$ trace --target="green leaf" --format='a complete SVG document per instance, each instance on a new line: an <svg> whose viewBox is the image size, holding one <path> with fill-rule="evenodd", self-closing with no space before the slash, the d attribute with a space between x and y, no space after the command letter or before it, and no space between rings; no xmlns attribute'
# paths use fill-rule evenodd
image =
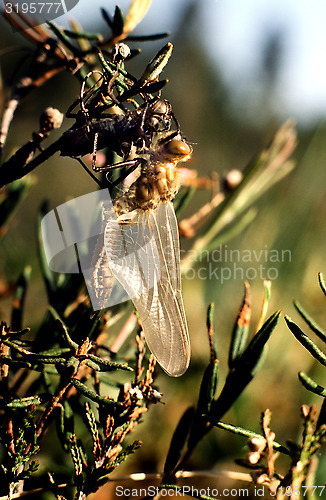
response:
<svg viewBox="0 0 326 500"><path fill-rule="evenodd" d="M197 406L187 445L189 450L192 450L200 440L207 432L207 418L203 416L205 413L209 413L214 402L214 396L216 391L219 361L216 359L209 363L204 373L201 383Z"/></svg>
<svg viewBox="0 0 326 500"><path fill-rule="evenodd" d="M126 71L121 68L122 67L117 68L116 65L105 59L101 53L102 52L98 52L98 54L97 54L103 68L110 76L114 76L115 77L115 81L114 81L116 86L125 90L125 91L129 91L130 87L124 81L124 77L128 75ZM115 75L118 70L118 76Z"/></svg>
<svg viewBox="0 0 326 500"><path fill-rule="evenodd" d="M35 179L31 176L14 181L10 184L4 189L0 193L0 238L3 237L6 232L6 228L5 226L9 221L16 211L21 203L35 183Z"/></svg>
<svg viewBox="0 0 326 500"><path fill-rule="evenodd" d="M256 331L258 331L261 327L264 321L268 310L268 306L271 298L271 281L267 280L264 280L264 292L262 304L260 314L257 323L255 332Z"/></svg>
<svg viewBox="0 0 326 500"><path fill-rule="evenodd" d="M187 437L189 433L195 411L194 407L190 407L185 411L180 420L173 434L170 445L166 460L164 466L164 473L167 474L173 471L180 459L184 448Z"/></svg>
<svg viewBox="0 0 326 500"><path fill-rule="evenodd" d="M323 278L323 274L322 273L318 273L318 277L320 286L324 294L325 296L326 294L326 285Z"/></svg>
<svg viewBox="0 0 326 500"><path fill-rule="evenodd" d="M69 347L60 348L58 347L59 348L48 349L44 351L40 351L38 354L41 356L50 357L62 357L66 355L67 354L72 352L72 349ZM35 346L37 345L35 342Z"/></svg>
<svg viewBox="0 0 326 500"><path fill-rule="evenodd" d="M264 436L246 429L219 421L217 421L209 416L206 416L209 420L214 426L225 430L237 435L240 435L247 438L256 438L264 440ZM275 450L287 455L291 454L288 449L282 445L274 441L273 442L273 447Z"/></svg>
<svg viewBox="0 0 326 500"><path fill-rule="evenodd" d="M140 79L140 83L142 84L156 80L166 65L172 53L173 45L169 42L157 53L147 66L143 74Z"/></svg>
<svg viewBox="0 0 326 500"><path fill-rule="evenodd" d="M257 208L250 207L244 214L240 216L232 222L232 224L221 230L215 238L207 245L206 249L211 252L219 247L231 239L236 236L252 223L256 216L258 212ZM218 209L211 214L211 220L216 220L216 212Z"/></svg>
<svg viewBox="0 0 326 500"><path fill-rule="evenodd" d="M217 349L215 343L214 312L214 304L211 303L208 308L207 315L207 326L210 348L210 361L203 375L200 388L196 411L193 421L188 441L188 450L192 450L207 431L207 419L202 415L210 412L211 406L213 403L218 381L218 373L219 361L217 355Z"/></svg>
<svg viewBox="0 0 326 500"><path fill-rule="evenodd" d="M64 322L61 318L59 314L54 307L50 306L48 307L49 311L55 319L57 324L59 325L63 338L65 339L69 346L70 346L76 351L79 347L77 343L72 340L68 332L68 329Z"/></svg>
<svg viewBox="0 0 326 500"><path fill-rule="evenodd" d="M7 407L16 408L24 408L33 405L38 405L42 403L41 399L37 396L31 396L29 397L22 398L18 399L15 399L6 405Z"/></svg>
<svg viewBox="0 0 326 500"><path fill-rule="evenodd" d="M171 35L171 32L164 32L160 33L147 35L130 35L124 40L129 41L139 41L137 42L146 41L153 41L160 40L167 37Z"/></svg>
<svg viewBox="0 0 326 500"><path fill-rule="evenodd" d="M141 21L147 12L151 4L151 0L133 0L126 14L124 28L124 33L129 33L135 29L135 28Z"/></svg>
<svg viewBox="0 0 326 500"><path fill-rule="evenodd" d="M324 398L319 415L316 427L319 429L319 427L324 426L326 423L326 398Z"/></svg>
<svg viewBox="0 0 326 500"><path fill-rule="evenodd" d="M69 38L61 28L60 28L54 23L50 21L46 21L51 30L64 45L77 57L83 58L83 54L76 46L72 44Z"/></svg>
<svg viewBox="0 0 326 500"><path fill-rule="evenodd" d="M22 367L31 369L32 368L32 364L27 362L28 361L17 360L13 360L10 356L0 355L0 361L2 365L7 364L5 365L17 367Z"/></svg>
<svg viewBox="0 0 326 500"><path fill-rule="evenodd" d="M197 256L203 250L211 247L212 242L220 244L219 237L223 231L228 230L237 222L238 217L242 216L253 203L272 186L288 174L295 166L294 162L286 160L294 150L296 146L296 133L292 122L288 121L277 131L271 145L260 153L248 166L241 182L230 194L212 215L210 222L204 235L196 239L192 250Z"/></svg>
<svg viewBox="0 0 326 500"><path fill-rule="evenodd" d="M211 363L213 363L217 360L218 360L217 350L216 339L214 322L215 306L213 302L209 305L207 312L207 316L206 319L208 335L210 350L211 355L210 360Z"/></svg>
<svg viewBox="0 0 326 500"><path fill-rule="evenodd" d="M96 363L88 359L86 359L85 364L90 368L95 371L97 371L97 372L101 370L100 366Z"/></svg>
<svg viewBox="0 0 326 500"><path fill-rule="evenodd" d="M22 319L26 293L27 287L31 274L31 267L27 266L17 281L14 295L11 319L11 327L13 331L18 330L16 331L22 330Z"/></svg>
<svg viewBox="0 0 326 500"><path fill-rule="evenodd" d="M203 375L200 388L196 412L201 416L204 413L209 412L211 404L214 398L216 390L218 378L218 371L219 361L217 355L217 351L214 340L215 340L214 335L215 334L214 327L214 305L212 302L208 308L207 317L207 325L211 355L210 356L210 361Z"/></svg>
<svg viewBox="0 0 326 500"><path fill-rule="evenodd" d="M254 336L250 342L248 346L241 357L242 363L247 363L250 365L252 359L259 358L262 352L264 347L271 335L279 320L282 311L278 311L271 315L261 328Z"/></svg>
<svg viewBox="0 0 326 500"><path fill-rule="evenodd" d="M230 344L228 364L230 369L234 366L239 358L242 354L244 350L248 338L251 315L250 285L247 281L245 284L245 290L242 304L236 321L233 330Z"/></svg>
<svg viewBox="0 0 326 500"><path fill-rule="evenodd" d="M326 366L326 356L314 343L291 319L291 318L285 315L285 320L289 328L294 335L301 344L307 349L309 353L323 365Z"/></svg>
<svg viewBox="0 0 326 500"><path fill-rule="evenodd" d="M316 382L303 372L299 372L298 375L300 381L306 389L315 394L317 394L321 396L326 397L326 389L323 387L317 384Z"/></svg>
<svg viewBox="0 0 326 500"><path fill-rule="evenodd" d="M164 88L168 82L168 80L167 79L163 79L161 80L152 82L141 87L141 92L144 93L149 94L158 92Z"/></svg>
<svg viewBox="0 0 326 500"><path fill-rule="evenodd" d="M281 312L282 311L278 311L271 316L264 324L261 329L257 332L239 359L234 367L229 373L226 379L225 384L217 400L214 400L211 406L210 416L216 420L220 420L224 414L228 411L238 397L253 378L261 365L265 351L265 346L278 322Z"/></svg>
<svg viewBox="0 0 326 500"><path fill-rule="evenodd" d="M63 30L63 31L67 37L74 39L78 39L79 38L88 40L92 41L93 40L100 42L104 41L103 40L103 37L101 33L91 33L80 31L73 31L66 29Z"/></svg>
<svg viewBox="0 0 326 500"><path fill-rule="evenodd" d="M112 31L113 29L113 20L108 12L103 8L100 9L102 15L104 19L107 23L111 29Z"/></svg>
<svg viewBox="0 0 326 500"><path fill-rule="evenodd" d="M302 307L298 301L294 301L294 305L297 310L301 316L305 321L309 327L319 338L325 342L326 342L326 334L322 329L310 316Z"/></svg>
<svg viewBox="0 0 326 500"><path fill-rule="evenodd" d="M105 371L111 371L119 369L129 371L133 371L133 368L128 366L126 363L121 363L103 359L89 353L86 357L98 365L100 370Z"/></svg>
<svg viewBox="0 0 326 500"><path fill-rule="evenodd" d="M117 457L114 461L110 463L110 467L114 468L122 463L128 456L136 451L142 444L142 442L138 440L135 440L131 445L127 446L124 450L119 453Z"/></svg>
<svg viewBox="0 0 326 500"><path fill-rule="evenodd" d="M113 22L112 29L114 35L117 36L121 35L123 33L124 29L125 20L122 12L119 6L117 5L116 5Z"/></svg>
<svg viewBox="0 0 326 500"><path fill-rule="evenodd" d="M209 338L210 350L211 354L209 363L203 375L200 388L196 412L200 416L204 413L209 412L216 390L218 378L218 371L219 361L217 355L217 350L214 341L214 305L212 302L208 308L207 317L207 326Z"/></svg>
<svg viewBox="0 0 326 500"><path fill-rule="evenodd" d="M90 389L84 384L78 380L72 377L71 382L72 384L77 390L79 392L93 401L103 405L113 406L117 407L122 406L122 403L116 402L115 400L111 399L101 396Z"/></svg>
<svg viewBox="0 0 326 500"><path fill-rule="evenodd" d="M57 288L55 275L48 265L42 238L41 223L44 217L49 211L47 202L43 202L41 206L37 215L37 236L38 250L38 254L42 276L44 281L47 293L49 303L53 303L53 299L54 299Z"/></svg>
<svg viewBox="0 0 326 500"><path fill-rule="evenodd" d="M174 209L177 217L182 213L183 209L187 206L190 201L196 190L196 188L192 186L188 187L180 190L176 196L173 201Z"/></svg>
<svg viewBox="0 0 326 500"><path fill-rule="evenodd" d="M66 399L60 406L60 418L56 418L56 427L58 438L65 452L69 451L69 441L70 437L74 432L75 417L70 405Z"/></svg>

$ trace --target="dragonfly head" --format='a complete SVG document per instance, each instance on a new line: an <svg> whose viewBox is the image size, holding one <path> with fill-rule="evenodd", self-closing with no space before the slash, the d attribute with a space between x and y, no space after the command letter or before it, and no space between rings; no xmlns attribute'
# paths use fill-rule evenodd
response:
<svg viewBox="0 0 326 500"><path fill-rule="evenodd" d="M165 132L169 130L171 126L172 115L172 111L171 104L167 100L159 99L155 99L148 107L144 119L144 128L149 131L156 132Z"/></svg>
<svg viewBox="0 0 326 500"><path fill-rule="evenodd" d="M166 116L171 116L171 112L172 110L171 105L167 100L163 99L156 99L150 107L150 114L154 115L163 116L168 117Z"/></svg>

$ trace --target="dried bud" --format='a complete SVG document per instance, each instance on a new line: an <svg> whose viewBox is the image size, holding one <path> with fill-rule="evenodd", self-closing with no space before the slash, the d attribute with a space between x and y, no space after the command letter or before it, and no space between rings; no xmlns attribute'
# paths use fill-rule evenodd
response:
<svg viewBox="0 0 326 500"><path fill-rule="evenodd" d="M224 180L225 186L227 189L232 190L236 188L242 180L243 176L242 172L236 169L234 169L229 171L226 175Z"/></svg>
<svg viewBox="0 0 326 500"><path fill-rule="evenodd" d="M261 474L261 475L257 477L256 482L259 486L259 484L269 483L270 481L270 480L267 474L265 473Z"/></svg>
<svg viewBox="0 0 326 500"><path fill-rule="evenodd" d="M248 442L248 447L250 451L254 452L258 451L260 452L264 450L266 445L266 440L258 437L252 437Z"/></svg>
<svg viewBox="0 0 326 500"><path fill-rule="evenodd" d="M163 394L158 391L154 389L150 388L150 389L146 395L147 400L155 404L155 403L160 402L162 397L163 397Z"/></svg>
<svg viewBox="0 0 326 500"><path fill-rule="evenodd" d="M130 388L129 391L130 396L134 399L138 399L139 400L143 399L143 397L142 393L138 387L133 387L135 388Z"/></svg>
<svg viewBox="0 0 326 500"><path fill-rule="evenodd" d="M304 417L307 418L309 414L310 409L308 405L307 404L303 404L305 405L302 405L301 410Z"/></svg>
<svg viewBox="0 0 326 500"><path fill-rule="evenodd" d="M273 441L274 441L276 436L274 432L271 431L269 435L270 440Z"/></svg>
<svg viewBox="0 0 326 500"><path fill-rule="evenodd" d="M63 116L64 116L60 111L54 108L50 107L47 107L42 113L40 119L40 128L41 132L46 133L51 131L51 130L60 128L63 120Z"/></svg>
<svg viewBox="0 0 326 500"><path fill-rule="evenodd" d="M261 457L261 453L257 451L258 452L253 452L248 454L246 458L247 462L251 465L254 465L258 463Z"/></svg>
<svg viewBox="0 0 326 500"><path fill-rule="evenodd" d="M131 50L130 49L127 45L123 43L120 43L115 45L112 51L112 58L113 62L117 63L122 61L126 59L130 54Z"/></svg>
<svg viewBox="0 0 326 500"><path fill-rule="evenodd" d="M180 221L179 226L179 234L184 237L186 238L190 238L194 237L195 233L195 231L191 225L189 224L187 220L182 220L184 221Z"/></svg>

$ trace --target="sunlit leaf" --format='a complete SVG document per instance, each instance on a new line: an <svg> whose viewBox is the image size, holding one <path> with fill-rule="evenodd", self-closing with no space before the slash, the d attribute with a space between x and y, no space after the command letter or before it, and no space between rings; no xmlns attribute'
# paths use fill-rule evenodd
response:
<svg viewBox="0 0 326 500"><path fill-rule="evenodd" d="M134 30L134 29L140 22L143 18L147 12L151 4L151 0L133 0L133 1L127 12L125 16L124 33L129 33Z"/></svg>

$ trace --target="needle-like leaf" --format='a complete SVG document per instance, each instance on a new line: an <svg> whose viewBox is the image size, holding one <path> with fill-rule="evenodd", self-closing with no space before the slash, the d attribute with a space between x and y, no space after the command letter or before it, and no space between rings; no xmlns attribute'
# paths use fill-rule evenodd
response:
<svg viewBox="0 0 326 500"><path fill-rule="evenodd" d="M294 335L299 341L310 353L313 357L319 361L322 365L326 366L326 356L314 343L291 319L291 318L285 315L285 320L289 328Z"/></svg>

